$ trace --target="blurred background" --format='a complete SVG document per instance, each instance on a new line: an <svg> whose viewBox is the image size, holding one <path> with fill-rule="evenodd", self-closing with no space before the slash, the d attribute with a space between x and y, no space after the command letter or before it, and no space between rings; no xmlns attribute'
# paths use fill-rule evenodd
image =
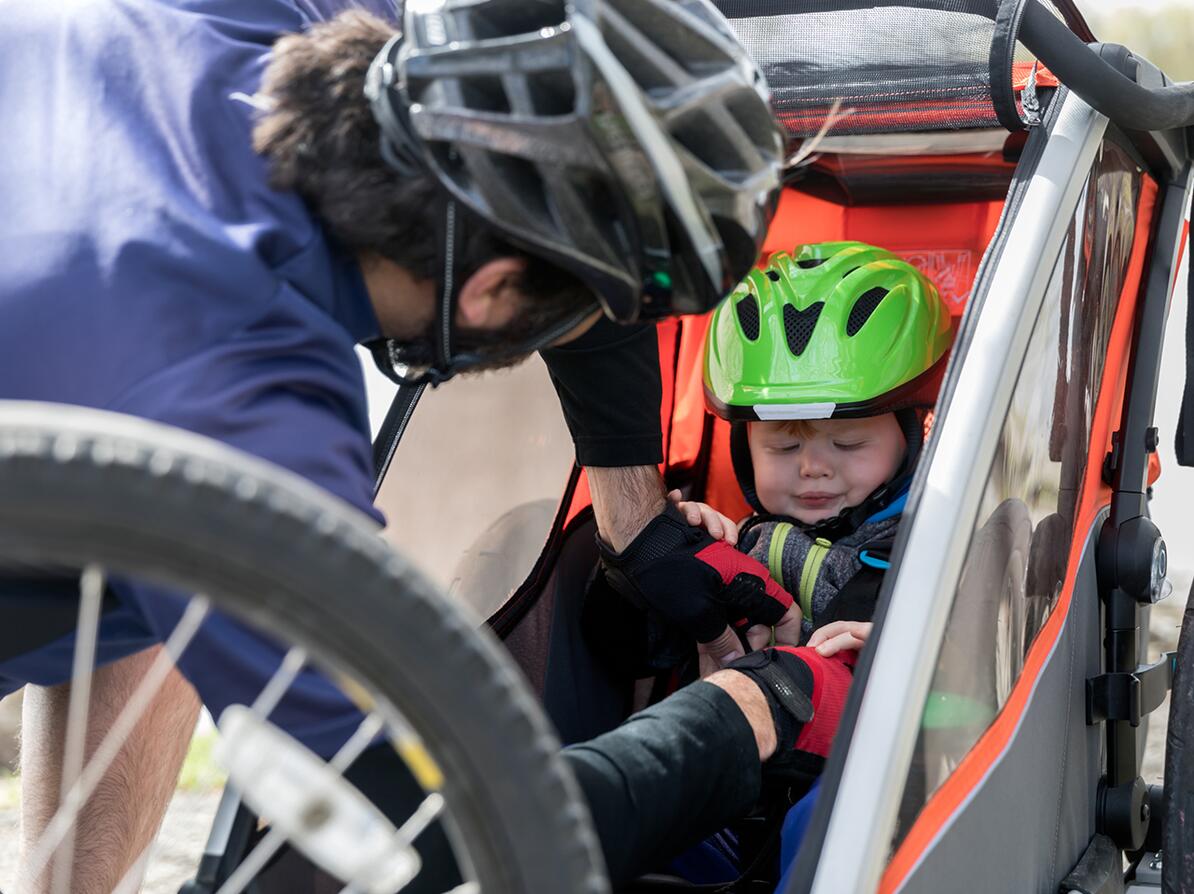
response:
<svg viewBox="0 0 1194 894"><path fill-rule="evenodd" d="M1078 4L1098 38L1104 41L1124 44L1147 58L1178 81L1194 80L1194 3L1189 0L1078 0Z"/></svg>
<svg viewBox="0 0 1194 894"><path fill-rule="evenodd" d="M1185 329L1186 301L1174 300L1167 330L1156 416L1156 423L1161 433L1162 478L1158 484L1153 505L1153 515L1168 541L1175 593L1174 602L1184 603L1194 569L1194 525L1191 521L1189 507L1194 505L1194 470L1177 467L1173 451L1173 439L1185 373L1183 336ZM1176 81L1194 81L1194 0L1079 0L1079 4L1098 39L1126 45L1158 66ZM1189 254L1179 278L1179 300L1186 292Z"/></svg>

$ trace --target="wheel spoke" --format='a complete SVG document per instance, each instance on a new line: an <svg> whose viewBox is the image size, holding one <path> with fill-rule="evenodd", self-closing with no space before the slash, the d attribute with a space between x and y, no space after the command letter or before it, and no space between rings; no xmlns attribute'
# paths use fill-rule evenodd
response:
<svg viewBox="0 0 1194 894"><path fill-rule="evenodd" d="M27 863L27 873L32 879L39 876L55 850L73 827L80 811L97 786L147 709L181 654L192 640L209 610L209 600L197 595L190 602L182 617L163 645L162 652L157 656L100 744L92 758L59 806L35 847L31 850Z"/></svg>
<svg viewBox="0 0 1194 894"><path fill-rule="evenodd" d="M413 842L442 812L445 805L443 796L438 793L432 793L426 797L415 811L399 829L396 836L401 847L409 847Z"/></svg>
<svg viewBox="0 0 1194 894"><path fill-rule="evenodd" d="M104 571L95 565L86 567L80 578L80 599L71 682L67 727L64 744L60 791L60 803L65 803L68 795L81 774L85 756L86 736L100 612L105 579ZM69 894L75 847L75 827L72 823L56 853L53 871L53 894Z"/></svg>
<svg viewBox="0 0 1194 894"><path fill-rule="evenodd" d="M250 709L263 719L270 715L305 664L307 656L306 651L299 647L293 647L285 655L277 670L260 693Z"/></svg>
<svg viewBox="0 0 1194 894"><path fill-rule="evenodd" d="M216 894L240 894L273 856L286 842L285 834L276 829L270 829L218 890ZM374 713L366 716L355 732L338 751L329 763L329 767L341 774L355 761L384 727L384 721L379 714Z"/></svg>

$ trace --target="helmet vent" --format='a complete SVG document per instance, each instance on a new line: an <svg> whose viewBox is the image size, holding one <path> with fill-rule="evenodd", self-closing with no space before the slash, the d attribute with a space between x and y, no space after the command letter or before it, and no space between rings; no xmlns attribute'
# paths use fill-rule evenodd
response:
<svg viewBox="0 0 1194 894"><path fill-rule="evenodd" d="M534 34L544 29L557 27L567 20L567 11L563 0L540 0L530 3L520 0L492 0L486 3L466 5L460 3L458 15L462 13L471 32L466 39L483 40Z"/></svg>
<svg viewBox="0 0 1194 894"><path fill-rule="evenodd" d="M862 294L856 301L847 320L846 334L851 337L856 335L871 316L885 297L889 294L889 290L882 287L875 287Z"/></svg>
<svg viewBox="0 0 1194 894"><path fill-rule="evenodd" d="M462 102L469 110L509 114L511 110L507 95L501 83L497 78L480 77L460 78L459 82Z"/></svg>
<svg viewBox="0 0 1194 894"><path fill-rule="evenodd" d="M739 323L746 338L751 341L756 341L760 334L760 313L758 303L753 295L748 295L735 304Z"/></svg>
<svg viewBox="0 0 1194 894"><path fill-rule="evenodd" d="M803 269L811 269L822 265L828 259L824 258L807 258L796 261L797 266Z"/></svg>
<svg viewBox="0 0 1194 894"><path fill-rule="evenodd" d="M806 348L812 336L825 302L817 302L801 312L791 305L785 304L784 309L784 317L785 335L789 349L794 356L800 356Z"/></svg>
<svg viewBox="0 0 1194 894"><path fill-rule="evenodd" d="M533 108L535 114L548 117L570 115L575 111L576 97L572 79L567 72L528 78L527 87Z"/></svg>
<svg viewBox="0 0 1194 894"><path fill-rule="evenodd" d="M766 272L766 275L770 281L774 282L778 282L781 278L780 274L776 270L772 269L768 269Z"/></svg>

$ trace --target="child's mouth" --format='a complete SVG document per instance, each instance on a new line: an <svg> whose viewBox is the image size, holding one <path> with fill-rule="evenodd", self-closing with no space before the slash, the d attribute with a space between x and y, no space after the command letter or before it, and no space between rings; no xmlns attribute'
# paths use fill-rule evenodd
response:
<svg viewBox="0 0 1194 894"><path fill-rule="evenodd" d="M797 495L795 498L798 503L805 508L814 509L823 508L838 499L838 495L834 494L820 493L810 493L812 494Z"/></svg>

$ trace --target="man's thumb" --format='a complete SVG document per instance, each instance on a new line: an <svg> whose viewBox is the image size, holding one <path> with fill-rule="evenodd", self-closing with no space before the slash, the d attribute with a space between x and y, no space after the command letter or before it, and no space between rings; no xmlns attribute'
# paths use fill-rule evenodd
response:
<svg viewBox="0 0 1194 894"><path fill-rule="evenodd" d="M723 666L744 655L743 648L740 640L730 627L726 626L722 633L713 640L698 644L698 652L708 655L714 658Z"/></svg>

